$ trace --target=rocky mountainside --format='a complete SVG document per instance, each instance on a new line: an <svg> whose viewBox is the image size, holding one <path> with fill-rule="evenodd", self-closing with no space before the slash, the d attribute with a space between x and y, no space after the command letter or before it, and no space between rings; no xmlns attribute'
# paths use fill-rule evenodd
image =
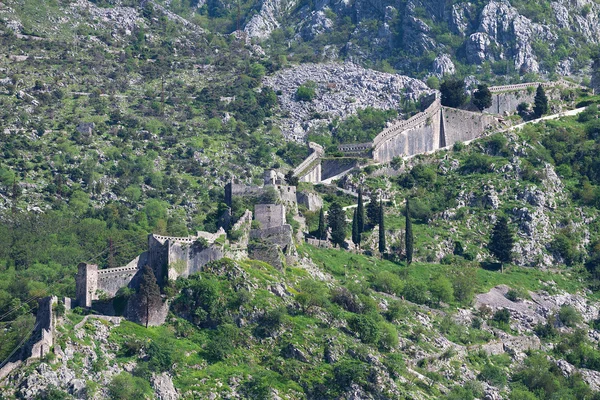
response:
<svg viewBox="0 0 600 400"><path fill-rule="evenodd" d="M0 71L0 359L2 370L0 397L11 399L188 399L511 399L600 399L600 127L599 96L576 84L549 89L548 113L577 109L577 116L531 123L516 131L508 128L534 119L535 85L511 94L510 108L491 117L502 132L486 131L472 142L379 164L367 155L342 154L337 144L371 141L394 118L405 118L434 105L441 118L452 118L431 95L442 77L452 73L468 82L511 83L568 75L584 84L599 86L598 63L589 75L590 55L599 38L599 2L587 0L527 1L333 0L301 1L147 0L1 0L0 9ZM195 273L153 288L169 316L162 326L146 327L113 315L97 315L84 307L68 307L77 290L78 263L97 264L104 277L135 260L114 278L132 281L152 233L158 235L184 257L213 245L232 257L194 266ZM52 337L42 335L40 354L21 364L7 364L36 329L37 300L52 295L62 299L44 308ZM504 218L513 241L502 264L490 243L491 233ZM321 167L340 179L331 184L299 182L288 172ZM133 286L118 288L103 314L122 314L123 303L144 291ZM230 224L260 202L273 212L238 229ZM256 231L273 217L286 240L271 246ZM350 235L359 190L366 209L362 233ZM453 124L472 124L477 113L461 110ZM321 229L327 224L341 243L335 249ZM430 117L415 121L426 130L439 122ZM246 257L263 251L274 265ZM177 271L182 265L169 259L158 267ZM414 237L412 259L408 259L408 225ZM309 156L306 139L322 145ZM96 292L89 299L108 302L105 292ZM232 196L233 188L256 196ZM266 180L279 188L259 189Z"/></svg>
<svg viewBox="0 0 600 400"><path fill-rule="evenodd" d="M293 7L283 7L275 0L263 2L259 13L248 22L245 29L249 36L262 40L269 34L277 33L279 26L275 21L283 22L290 32L286 36L289 41L307 43L316 49L318 57L326 58L333 53L356 62L391 66L409 74L433 74L438 76L454 73L457 64L462 71L492 72L497 75L536 73L566 75L577 74L588 65L586 54L590 45L597 44L600 31L600 4L592 0L531 2L502 0L475 2L445 2L421 0L395 1L366 1L340 2L322 1L308 4L300 2Z"/></svg>

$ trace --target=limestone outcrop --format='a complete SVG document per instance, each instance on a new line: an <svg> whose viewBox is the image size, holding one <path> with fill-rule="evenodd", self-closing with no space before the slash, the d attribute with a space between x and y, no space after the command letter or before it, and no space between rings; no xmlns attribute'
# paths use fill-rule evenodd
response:
<svg viewBox="0 0 600 400"><path fill-rule="evenodd" d="M281 93L278 98L281 109L287 116L281 120L280 125L285 136L290 139L303 140L312 127L329 124L336 117L343 119L362 108L371 107L382 109L401 109L402 104L407 100L416 101L421 95L431 93L430 89L421 81L404 76L365 69L353 63L329 63L327 64L304 64L285 69L270 77L264 78L264 84ZM297 87L311 80L316 84L316 95L313 101L297 101L296 96Z"/></svg>

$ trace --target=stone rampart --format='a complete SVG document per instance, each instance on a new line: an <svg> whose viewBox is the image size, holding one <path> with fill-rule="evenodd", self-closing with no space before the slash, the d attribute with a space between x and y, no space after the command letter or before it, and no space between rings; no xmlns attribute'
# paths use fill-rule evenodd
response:
<svg viewBox="0 0 600 400"><path fill-rule="evenodd" d="M297 193L298 204L304 205L309 211L316 211L320 210L323 206L323 200L318 194L309 192L303 192L305 191Z"/></svg>
<svg viewBox="0 0 600 400"><path fill-rule="evenodd" d="M318 183L321 182L322 170L322 168L320 160L316 161L314 167L310 168L306 173L301 176L299 176L299 181L302 182Z"/></svg>
<svg viewBox="0 0 600 400"><path fill-rule="evenodd" d="M373 147L378 148L384 141L388 140L396 135L403 133L405 131L416 128L427 122L427 120L435 117L441 108L441 98L439 93L436 94L431 103L424 111L415 115L407 120L401 120L397 121L376 136L373 141Z"/></svg>
<svg viewBox="0 0 600 400"><path fill-rule="evenodd" d="M453 146L456 142L466 142L477 138L483 136L485 132L498 124L498 119L492 115L472 112L458 109L442 107L443 129L444 144L439 147Z"/></svg>
<svg viewBox="0 0 600 400"><path fill-rule="evenodd" d="M281 226L286 223L286 214L285 207L281 204L257 204L254 211L255 219L259 224L261 229L268 229L273 227L277 227Z"/></svg>
<svg viewBox="0 0 600 400"><path fill-rule="evenodd" d="M263 187L251 185L238 184L233 182L228 182L225 187L225 202L229 207L233 207L232 206L233 197L238 196L260 196L263 192Z"/></svg>
<svg viewBox="0 0 600 400"><path fill-rule="evenodd" d="M57 297L53 296L49 296L41 299L38 302L38 309L36 317L36 327L30 338L26 358L42 358L49 353L54 343L53 337L54 329L54 322L53 307L58 301Z"/></svg>
<svg viewBox="0 0 600 400"><path fill-rule="evenodd" d="M297 260L297 253L293 241L293 230L291 225L286 224L273 227L266 229L254 229L250 231L250 241L248 251L251 258L266 262L281 270L285 264L291 264Z"/></svg>
<svg viewBox="0 0 600 400"><path fill-rule="evenodd" d="M201 247L199 243L189 244L170 241L164 244L168 247L168 271L167 276L168 280L175 280L179 277L187 277L193 273L201 271L202 267L210 262L223 258L223 251L222 246L212 244L205 248Z"/></svg>
<svg viewBox="0 0 600 400"><path fill-rule="evenodd" d="M97 292L94 299L99 299L104 297L109 298L113 298L121 287L138 286L131 282L136 279L136 275L142 270L136 265L134 266L113 268L98 270L97 279Z"/></svg>
<svg viewBox="0 0 600 400"><path fill-rule="evenodd" d="M379 162L390 162L394 157L401 156L411 156L432 151L438 149L443 141L440 136L442 130L440 113L441 107L440 97L437 95L432 104L423 112L414 116L408 120L398 122L378 135L374 140L373 159Z"/></svg>
<svg viewBox="0 0 600 400"><path fill-rule="evenodd" d="M92 264L80 263L78 266L78 272L76 276L76 301L78 306L83 307L91 307L92 301L96 299L96 294L98 286L98 266Z"/></svg>
<svg viewBox="0 0 600 400"><path fill-rule="evenodd" d="M453 144L458 141L469 141L481 136L489 128L499 123L493 116L445 107L442 111L440 92L436 92L434 96L425 99L425 104L429 103L424 111L406 120L397 121L393 123L374 138L372 142L339 145L339 150L346 154L355 156L359 155L366 156L370 154L375 161L382 162L388 162L398 156L410 156L430 152ZM493 114L513 113L521 102L532 103L535 95L535 88L539 85L552 90L548 90L549 98L555 98L560 94L557 87L567 87L576 88L581 86L563 80L555 82L537 82L489 87L492 94L492 106L484 111ZM322 170L319 177L324 180Z"/></svg>
<svg viewBox="0 0 600 400"><path fill-rule="evenodd" d="M308 145L310 150L312 151L306 159L300 164L295 168L293 172L294 176L301 178L304 175L310 171L304 171L308 168L314 163L318 161L320 157L325 153L323 147L313 142L309 142Z"/></svg>

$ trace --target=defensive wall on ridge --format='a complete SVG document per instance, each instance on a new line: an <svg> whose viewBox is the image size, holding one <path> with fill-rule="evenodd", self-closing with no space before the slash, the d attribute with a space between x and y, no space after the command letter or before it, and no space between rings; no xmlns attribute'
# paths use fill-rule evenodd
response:
<svg viewBox="0 0 600 400"><path fill-rule="evenodd" d="M430 152L450 146L459 141L469 141L482 136L489 130L500 122L498 115L514 113L520 103L533 103L537 86L542 85L551 99L560 98L562 88L581 88L581 86L564 80L555 82L536 82L490 87L492 94L492 105L482 113L446 107L441 105L441 97L439 91L424 100L424 104L429 103L424 111L406 120L399 120L394 122L375 137L372 141L364 143L342 144L337 148L348 157L369 158L382 163L389 162L396 157L407 157ZM321 153L314 152L294 170L295 175L302 181L317 183L325 180L324 165Z"/></svg>

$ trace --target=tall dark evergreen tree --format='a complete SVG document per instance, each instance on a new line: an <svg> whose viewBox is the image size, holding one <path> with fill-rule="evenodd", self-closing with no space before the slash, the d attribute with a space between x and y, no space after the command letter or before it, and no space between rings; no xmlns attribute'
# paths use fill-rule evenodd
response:
<svg viewBox="0 0 600 400"><path fill-rule="evenodd" d="M355 209L354 211L352 223L352 239L353 243L357 246L360 246L361 238L361 233L359 229L358 209Z"/></svg>
<svg viewBox="0 0 600 400"><path fill-rule="evenodd" d="M328 224L331 229L331 240L336 247L338 245L343 246L346 235L346 216L344 211L339 203L335 202L331 205L329 210L328 217Z"/></svg>
<svg viewBox="0 0 600 400"><path fill-rule="evenodd" d="M536 118L539 118L548 112L548 99L542 86L540 84L536 90L536 94L534 100L534 106L533 110Z"/></svg>
<svg viewBox="0 0 600 400"><path fill-rule="evenodd" d="M327 228L325 219L324 210L323 208L320 209L319 220L318 230L317 233L318 239L323 240L327 239L326 238L326 230Z"/></svg>
<svg viewBox="0 0 600 400"><path fill-rule="evenodd" d="M465 87L465 81L457 78L447 78L440 86L441 97L441 101L442 105L449 107L459 107L464 104L466 100Z"/></svg>
<svg viewBox="0 0 600 400"><path fill-rule="evenodd" d="M357 224L359 234L364 232L364 227L365 215L364 206L363 202L362 189L359 189L358 195L357 216Z"/></svg>
<svg viewBox="0 0 600 400"><path fill-rule="evenodd" d="M512 260L512 249L514 245L514 237L508 226L508 220L505 216L501 216L497 221L493 229L488 246L489 251L500 261L502 273L504 264Z"/></svg>
<svg viewBox="0 0 600 400"><path fill-rule="evenodd" d="M369 223L373 227L379 224L379 202L373 197L371 197L371 201L367 204L367 208L366 212Z"/></svg>
<svg viewBox="0 0 600 400"><path fill-rule="evenodd" d="M158 285L152 268L147 265L143 269L140 284L138 291L138 295L140 296L141 304L144 308L145 314L145 326L148 327L150 316L150 310L160 305L161 300L160 289Z"/></svg>
<svg viewBox="0 0 600 400"><path fill-rule="evenodd" d="M380 198L379 207L379 244L378 248L381 255L385 254L386 246L385 234L384 213L383 202L382 202Z"/></svg>
<svg viewBox="0 0 600 400"><path fill-rule="evenodd" d="M492 105L492 94L489 89L487 85L478 85L477 90L473 94L473 103L481 112Z"/></svg>
<svg viewBox="0 0 600 400"><path fill-rule="evenodd" d="M407 264L410 265L412 262L413 256L414 236L413 238L412 221L410 215L410 205L408 197L406 200L405 233L405 247Z"/></svg>

